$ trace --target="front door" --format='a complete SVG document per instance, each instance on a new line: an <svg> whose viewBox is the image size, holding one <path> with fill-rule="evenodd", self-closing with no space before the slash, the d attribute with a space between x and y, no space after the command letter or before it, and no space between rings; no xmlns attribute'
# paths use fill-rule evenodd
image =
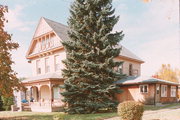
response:
<svg viewBox="0 0 180 120"><path fill-rule="evenodd" d="M155 89L156 93L155 95L156 95L155 99L156 97L155 102L158 103L160 102L160 84L156 84L156 91Z"/></svg>

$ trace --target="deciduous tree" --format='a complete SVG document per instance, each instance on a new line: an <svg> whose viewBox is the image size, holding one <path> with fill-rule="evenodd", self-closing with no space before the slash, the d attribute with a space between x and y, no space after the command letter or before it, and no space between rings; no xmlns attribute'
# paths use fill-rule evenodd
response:
<svg viewBox="0 0 180 120"><path fill-rule="evenodd" d="M19 45L11 40L11 36L4 28L5 22L9 22L5 19L4 14L9 11L7 6L0 5L0 95L7 96L12 95L12 89L18 86L19 86L19 84L18 80L14 71L11 67L11 66L13 63L12 59L11 58L11 54L10 52L15 49L17 49Z"/></svg>
<svg viewBox="0 0 180 120"><path fill-rule="evenodd" d="M179 75L180 77L179 71L180 70L171 68L170 64L165 65L167 64L162 64L162 66L160 70L154 75L153 76L153 77L165 80L173 82L178 82L178 81Z"/></svg>

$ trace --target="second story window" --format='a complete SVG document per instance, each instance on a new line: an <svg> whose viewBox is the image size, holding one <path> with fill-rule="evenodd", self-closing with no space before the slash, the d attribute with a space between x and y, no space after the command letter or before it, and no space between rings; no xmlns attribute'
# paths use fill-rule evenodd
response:
<svg viewBox="0 0 180 120"><path fill-rule="evenodd" d="M36 66L37 74L41 74L41 71L40 60L37 60L36 62Z"/></svg>
<svg viewBox="0 0 180 120"><path fill-rule="evenodd" d="M45 58L45 71L46 73L50 72L50 63L49 58Z"/></svg>
<svg viewBox="0 0 180 120"><path fill-rule="evenodd" d="M123 72L123 65L122 64L118 67L117 72L118 72L122 74Z"/></svg>
<svg viewBox="0 0 180 120"><path fill-rule="evenodd" d="M55 58L55 71L61 70L60 69L60 64L61 60L59 55L56 55Z"/></svg>
<svg viewBox="0 0 180 120"><path fill-rule="evenodd" d="M133 69L133 76L138 76L139 75L138 70L139 69Z"/></svg>
<svg viewBox="0 0 180 120"><path fill-rule="evenodd" d="M131 64L129 64L129 76L132 76L133 74L133 65Z"/></svg>

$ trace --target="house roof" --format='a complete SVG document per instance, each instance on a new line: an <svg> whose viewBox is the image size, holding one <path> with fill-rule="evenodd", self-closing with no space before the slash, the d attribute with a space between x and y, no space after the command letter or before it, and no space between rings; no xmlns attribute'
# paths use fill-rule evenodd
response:
<svg viewBox="0 0 180 120"><path fill-rule="evenodd" d="M22 83L24 83L36 81L38 80L39 81L47 79L62 79L62 75L61 77L60 73L49 73L47 74L39 75L37 76L28 78L22 81Z"/></svg>
<svg viewBox="0 0 180 120"><path fill-rule="evenodd" d="M56 22L46 18L43 18L54 31L58 36L59 38L60 36L61 40L69 40L68 34L67 33L69 29L69 27L60 23ZM120 45L122 48L121 53L120 51L120 56L126 57L129 58L133 58L131 59L136 60L143 63L144 61L137 56L126 48L124 46Z"/></svg>
<svg viewBox="0 0 180 120"><path fill-rule="evenodd" d="M156 83L162 83L167 84L180 85L179 83L173 82L168 81L155 78L152 77L140 76L137 77L131 76L120 80L116 82L116 84L125 85L140 84Z"/></svg>
<svg viewBox="0 0 180 120"><path fill-rule="evenodd" d="M68 33L67 33L69 29L68 26L62 24L51 20L43 17L43 18L47 23L54 31L58 36L59 37L63 40L69 40Z"/></svg>
<svg viewBox="0 0 180 120"><path fill-rule="evenodd" d="M142 63L144 63L144 61L133 53L129 50L123 46L121 45L119 45L123 48L122 49L120 53L120 56L133 59L134 60L136 60Z"/></svg>

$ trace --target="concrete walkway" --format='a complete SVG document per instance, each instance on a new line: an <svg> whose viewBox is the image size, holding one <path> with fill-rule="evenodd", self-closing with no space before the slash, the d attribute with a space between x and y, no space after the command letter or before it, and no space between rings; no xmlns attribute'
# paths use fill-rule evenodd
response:
<svg viewBox="0 0 180 120"><path fill-rule="evenodd" d="M165 108L167 109L155 110L151 110L145 111L143 115L142 120L180 120L180 106L173 106L175 107ZM104 119L107 120L120 120L120 117L112 117L114 118Z"/></svg>

